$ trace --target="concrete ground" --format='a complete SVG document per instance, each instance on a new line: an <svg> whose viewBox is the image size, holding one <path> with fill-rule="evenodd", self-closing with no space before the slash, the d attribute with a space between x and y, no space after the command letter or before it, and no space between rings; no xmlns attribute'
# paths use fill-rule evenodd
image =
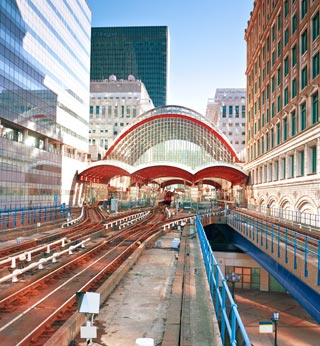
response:
<svg viewBox="0 0 320 346"><path fill-rule="evenodd" d="M235 298L242 320L244 324L250 340L253 346L273 346L275 337L274 333L270 334L259 333L259 322L270 321L274 311L280 311L277 332L277 342L278 346L320 346L320 325L299 305L297 301L288 294L284 293L265 292L242 290L235 291Z"/></svg>
<svg viewBox="0 0 320 346"><path fill-rule="evenodd" d="M166 346L162 342L168 316L172 288L175 277L177 265L176 255L178 251L171 248L172 239L178 236L178 233L170 232L160 239L162 247L153 247L145 250L138 260L104 304L93 324L98 327L98 337L93 340L92 346L134 346L137 338L152 338L155 346ZM270 321L274 311L280 311L278 326L278 341L277 346L320 346L320 327L290 295L283 293L276 293L242 290L235 290L235 299L242 319L251 342L253 346L274 346L274 334L259 334L259 322ZM191 298L188 306L183 309L190 309L190 341L184 345L201 346L218 346L219 342L213 340L217 333L211 329L212 321L204 321L210 318L211 308L205 305L204 301L199 300L199 296L204 298L207 294L205 285L198 280L204 276L203 268L198 264L201 259L197 239L190 241L190 285L188 289ZM78 346L86 346L86 340L77 338Z"/></svg>
<svg viewBox="0 0 320 346"><path fill-rule="evenodd" d="M171 246L173 238L179 237L179 232L170 232L160 239L161 247L147 248L141 255L136 263L131 269L109 297L100 310L99 315L95 318L94 325L98 327L98 337L93 340L92 346L135 346L137 338L152 338L155 346L178 346L171 341L178 338L175 334L180 328L172 328L172 324L166 329L168 323L175 323L168 314L169 310L176 316L176 311L171 309L183 309L178 314L182 313L184 322L181 328L188 328L183 331L182 342L180 338L180 345L207 346L219 346L220 342L215 342L216 336L215 330L212 326L214 318L212 306L208 303L208 292L203 273L204 268L201 264L202 260L197 238L189 238L186 256L190 259L188 269L191 275L186 279L183 274L184 268L177 269L177 264L183 251L174 250ZM173 302L172 295L173 285L179 288L181 276L185 282L183 290L187 296L182 297L182 290L178 289L180 298L175 295ZM86 341L78 337L76 341L79 346L86 346ZM173 282L178 278L178 286ZM180 300L180 304L175 304Z"/></svg>
<svg viewBox="0 0 320 346"><path fill-rule="evenodd" d="M166 318L166 312L168 307L171 289L175 273L177 260L176 255L179 251L171 249L171 243L173 238L179 235L173 232L168 234L161 239L161 248L157 247L146 249L135 264L121 282L113 293L109 297L100 310L99 314L95 319L94 325L98 327L98 338L93 340L93 345L124 346L134 345L137 338L154 338L154 345L158 345L161 341L163 336ZM77 340L79 345L86 345L85 339Z"/></svg>

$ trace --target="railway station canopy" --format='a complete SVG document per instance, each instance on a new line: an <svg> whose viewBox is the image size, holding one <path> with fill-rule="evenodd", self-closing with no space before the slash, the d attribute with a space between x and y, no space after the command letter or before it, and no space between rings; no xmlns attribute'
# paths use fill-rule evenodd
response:
<svg viewBox="0 0 320 346"><path fill-rule="evenodd" d="M219 187L221 179L227 180L233 185L245 184L247 180L247 174L243 169L238 157L226 136L213 124L200 114L190 109L179 106L165 106L152 109L138 117L136 122L125 128L114 141L108 150L103 160L94 162L86 169L79 173L79 180L104 184L108 184L112 178L123 176L129 176L132 184L144 184L155 183L163 187L174 184L182 184L189 185L206 184Z"/></svg>

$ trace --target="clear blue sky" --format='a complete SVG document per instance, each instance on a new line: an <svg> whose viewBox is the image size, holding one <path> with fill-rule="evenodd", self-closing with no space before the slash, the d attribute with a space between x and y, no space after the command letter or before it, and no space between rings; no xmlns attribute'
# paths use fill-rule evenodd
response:
<svg viewBox="0 0 320 346"><path fill-rule="evenodd" d="M244 34L253 6L253 0L111 0L87 0L92 13L92 27L109 26L141 26L164 25L169 27L170 43L170 72L168 96L168 104L182 105L204 114L208 98L214 97L216 88L245 88L246 44L244 38Z"/></svg>

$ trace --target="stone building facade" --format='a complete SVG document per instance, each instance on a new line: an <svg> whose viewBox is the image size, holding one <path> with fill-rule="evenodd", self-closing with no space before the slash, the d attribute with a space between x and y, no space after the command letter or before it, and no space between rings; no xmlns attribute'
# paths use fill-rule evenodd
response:
<svg viewBox="0 0 320 346"><path fill-rule="evenodd" d="M138 116L147 111L154 108L154 105L143 82L136 80L134 76L130 75L127 80L117 80L116 75L111 75L108 80L96 81L91 81L90 86L90 110L89 133L89 148L92 160L94 161L102 159L105 153L113 141L123 130L127 126L136 121Z"/></svg>
<svg viewBox="0 0 320 346"><path fill-rule="evenodd" d="M292 211L301 215L314 214L319 215L320 211L320 123L319 110L320 60L319 56L320 40L319 17L319 1L275 1L256 0L245 34L247 45L247 89L246 168L250 173L250 180L246 191L248 202L258 208L270 207L282 213Z"/></svg>

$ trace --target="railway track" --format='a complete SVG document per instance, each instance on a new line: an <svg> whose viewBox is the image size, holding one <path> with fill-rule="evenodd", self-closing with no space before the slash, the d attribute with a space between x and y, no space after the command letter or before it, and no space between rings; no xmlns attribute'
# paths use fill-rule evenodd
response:
<svg viewBox="0 0 320 346"><path fill-rule="evenodd" d="M16 268L9 259L16 257L21 264L24 265L28 256L31 252L33 257L43 255L45 247L50 244L51 251L59 247L59 239L66 239L66 241L70 243L78 241L87 237L91 237L105 229L104 221L112 222L121 218L118 216L109 217L97 208L86 208L84 214L84 219L80 222L68 228L63 228L59 225L52 225L43 227L41 234L29 231L27 234L25 231L18 230L9 234L0 235L0 242L6 242L9 240L17 240L9 245L4 247L0 247L0 271L7 267L10 272ZM126 215L129 216L133 213L128 213L122 214L122 217ZM22 259L19 259L20 255Z"/></svg>
<svg viewBox="0 0 320 346"><path fill-rule="evenodd" d="M80 247L75 251L55 262L48 262L44 269L26 271L23 275L23 279L16 284L2 283L0 302L0 333L1 345L11 346L26 345L43 345L76 310L76 291L95 291L135 250L139 245L153 234L159 231L166 217L163 213L152 212L148 218L144 218L138 222L119 231L110 230L104 235L99 236L93 239L87 238L85 247ZM98 224L101 228L101 220L99 214L94 211L90 211L88 216L93 224ZM77 230L74 236L82 237L88 224L84 223L84 227L76 226Z"/></svg>

